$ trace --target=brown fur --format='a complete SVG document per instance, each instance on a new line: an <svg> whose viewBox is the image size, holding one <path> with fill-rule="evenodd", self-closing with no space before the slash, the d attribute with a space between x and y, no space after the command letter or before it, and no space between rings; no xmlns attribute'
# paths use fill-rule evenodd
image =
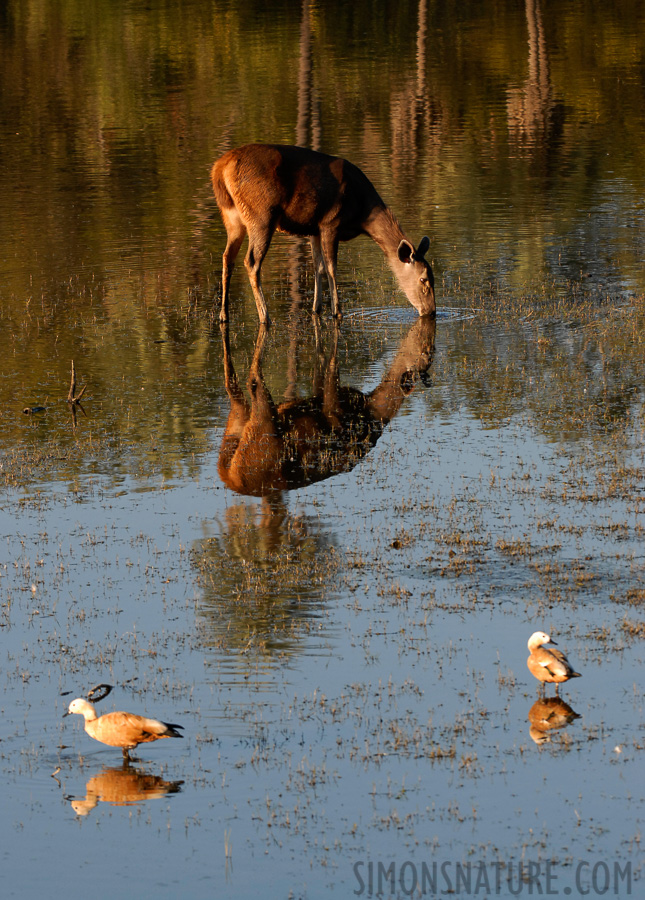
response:
<svg viewBox="0 0 645 900"><path fill-rule="evenodd" d="M214 163L211 172L213 190L227 233L227 243L223 256L221 322L227 321L230 280L235 260L246 235L249 242L245 263L261 323L269 324L269 316L261 285L261 266L275 231L309 238L313 254L315 281L313 312L320 312L322 301L322 275L326 274L330 285L332 313L340 319L341 313L336 278L337 244L367 233L383 250L408 299L421 315L435 313L434 280L431 268L424 258L429 242L425 237L416 251L370 181L359 168L345 160L300 147L279 145L250 144L229 151Z"/></svg>

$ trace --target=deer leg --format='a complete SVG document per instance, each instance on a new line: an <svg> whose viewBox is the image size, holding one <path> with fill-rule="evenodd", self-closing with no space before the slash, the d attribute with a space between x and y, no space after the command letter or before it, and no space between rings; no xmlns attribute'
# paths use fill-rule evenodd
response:
<svg viewBox="0 0 645 900"><path fill-rule="evenodd" d="M327 274L327 272L321 249L321 240L319 235L313 235L310 239L314 269L314 276L315 280L314 289L314 298L312 310L312 314L320 314L322 306L322 278L323 274Z"/></svg>
<svg viewBox="0 0 645 900"><path fill-rule="evenodd" d="M222 212L227 234L227 244L223 255L222 278L222 300L219 318L221 322L226 322L228 318L229 287L235 261L247 230L235 210L231 211L226 210Z"/></svg>
<svg viewBox="0 0 645 900"><path fill-rule="evenodd" d="M336 279L336 267L338 244L337 238L327 233L321 233L321 246L323 259L326 270L330 288L331 296L331 309L333 316L338 319L342 319L342 314Z"/></svg>
<svg viewBox="0 0 645 900"><path fill-rule="evenodd" d="M259 318L261 324L270 325L270 319L261 284L261 268L263 260L268 251L272 235L272 228L268 227L249 231L249 245L247 254L245 258L245 264L255 300Z"/></svg>

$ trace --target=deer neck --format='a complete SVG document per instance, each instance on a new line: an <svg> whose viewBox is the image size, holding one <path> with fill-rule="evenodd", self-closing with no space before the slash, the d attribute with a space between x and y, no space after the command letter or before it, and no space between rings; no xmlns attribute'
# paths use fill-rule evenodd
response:
<svg viewBox="0 0 645 900"><path fill-rule="evenodd" d="M381 248L401 288L414 308L422 315L435 313L434 293L431 286L427 286L427 281L432 278L431 270L423 258L416 258L413 245L409 242L392 212L384 205L375 207L366 220L363 229ZM400 257L401 242L405 242L404 253Z"/></svg>
<svg viewBox="0 0 645 900"><path fill-rule="evenodd" d="M406 238L397 219L388 207L384 205L375 207L370 214L364 225L364 230L378 245L394 268L399 261L397 252L400 242Z"/></svg>

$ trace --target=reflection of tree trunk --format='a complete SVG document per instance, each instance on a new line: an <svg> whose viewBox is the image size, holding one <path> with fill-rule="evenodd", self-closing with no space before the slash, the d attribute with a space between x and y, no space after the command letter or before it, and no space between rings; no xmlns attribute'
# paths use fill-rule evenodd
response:
<svg viewBox="0 0 645 900"><path fill-rule="evenodd" d="M540 4L540 0L525 0L529 50L528 61L528 77L523 87L509 90L507 102L507 112L509 127L512 136L517 140L523 139L533 143L547 134L552 104L548 58Z"/></svg>
<svg viewBox="0 0 645 900"><path fill-rule="evenodd" d="M321 140L320 121L318 106L318 95L316 91L312 60L312 47L311 28L312 14L310 0L302 0L302 15L300 35L300 49L298 79L298 108L296 128L296 143L300 146L306 146L312 149L320 149Z"/></svg>
<svg viewBox="0 0 645 900"><path fill-rule="evenodd" d="M403 90L393 97L391 102L392 158L394 178L399 174L414 174L416 170L421 138L425 134L429 110L427 83L426 49L427 39L427 0L419 0L418 13L415 81L411 79Z"/></svg>
<svg viewBox="0 0 645 900"><path fill-rule="evenodd" d="M309 130L309 120L311 109L311 76L312 72L311 59L311 53L310 0L302 0L302 15L300 35L300 51L298 81L298 108L296 130L296 143L300 146L308 146Z"/></svg>
<svg viewBox="0 0 645 900"><path fill-rule="evenodd" d="M420 0L419 5L417 39L417 65L416 96L417 104L424 103L426 96L426 48L427 26L427 0Z"/></svg>
<svg viewBox="0 0 645 900"><path fill-rule="evenodd" d="M298 77L298 97L295 139L297 145L318 150L320 135L316 124L319 117L315 116L312 66L311 27L311 0L303 0L300 35L300 47ZM304 267L305 241L298 240L288 249L288 270L289 292L292 303L292 313L296 312L303 304L303 293L301 283L301 273Z"/></svg>
<svg viewBox="0 0 645 900"><path fill-rule="evenodd" d="M545 38L540 5L540 0L526 0L526 10L529 39L529 80L538 85L544 97L549 89L549 69Z"/></svg>
<svg viewBox="0 0 645 900"><path fill-rule="evenodd" d="M285 400L295 400L297 396L297 383L299 356L299 351L301 344L301 334L298 319L298 310L303 302L297 279L294 282L293 275L290 279L290 290L292 297L292 306L288 324L289 332L289 340L285 370L287 381L284 397ZM295 261L296 253L300 254L303 248L302 243L290 249L290 269L292 257ZM297 265L294 261L295 278L297 278Z"/></svg>
<svg viewBox="0 0 645 900"><path fill-rule="evenodd" d="M308 243L305 239L297 238L291 242L287 250L287 269L288 289L291 300L290 316L296 316L298 311L306 304L305 289L306 270L308 253Z"/></svg>

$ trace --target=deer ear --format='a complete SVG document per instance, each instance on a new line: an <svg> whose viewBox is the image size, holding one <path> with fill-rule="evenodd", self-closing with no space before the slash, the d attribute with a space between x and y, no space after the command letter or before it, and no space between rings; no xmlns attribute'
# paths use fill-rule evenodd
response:
<svg viewBox="0 0 645 900"><path fill-rule="evenodd" d="M414 253L414 249L410 242L406 240L402 240L399 245L397 252L399 260L404 263L411 263Z"/></svg>
<svg viewBox="0 0 645 900"><path fill-rule="evenodd" d="M430 245L430 241L428 237L424 236L421 240L419 244L418 248L415 254L415 259L420 259L424 258L426 253L428 250Z"/></svg>

